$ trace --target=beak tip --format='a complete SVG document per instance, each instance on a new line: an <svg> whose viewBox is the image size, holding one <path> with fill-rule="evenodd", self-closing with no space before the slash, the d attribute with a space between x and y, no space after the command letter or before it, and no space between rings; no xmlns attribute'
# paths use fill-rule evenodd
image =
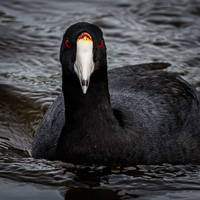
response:
<svg viewBox="0 0 200 200"><path fill-rule="evenodd" d="M89 84L89 80L81 80L81 85L83 94L86 94L88 89Z"/></svg>
<svg viewBox="0 0 200 200"><path fill-rule="evenodd" d="M86 94L87 92L88 86L84 86L86 85L82 86L82 90L83 94Z"/></svg>

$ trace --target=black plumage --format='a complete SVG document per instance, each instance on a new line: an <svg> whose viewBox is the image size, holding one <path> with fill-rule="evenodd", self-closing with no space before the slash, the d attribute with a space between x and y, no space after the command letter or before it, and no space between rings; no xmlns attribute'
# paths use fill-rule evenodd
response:
<svg viewBox="0 0 200 200"><path fill-rule="evenodd" d="M60 57L62 68L62 93L48 110L40 124L35 136L32 153L33 157L38 158L44 158L52 160L56 159L68 162L87 164L118 164L122 165L141 164L150 164L171 163L175 164L196 163L200 163L200 108L197 93L186 81L172 73L165 72L161 69L166 67L167 63L155 63L127 66L111 70L107 72L106 47L104 42L102 48L97 48L98 42L104 39L101 31L97 26L87 23L78 23L73 25L65 32L61 46ZM74 71L74 65L76 54L76 38L83 32L87 32L92 36L94 44L93 52L95 65L93 74L91 76L90 83L87 94L83 94L80 85L80 83ZM66 48L65 43L68 39L72 48Z"/></svg>

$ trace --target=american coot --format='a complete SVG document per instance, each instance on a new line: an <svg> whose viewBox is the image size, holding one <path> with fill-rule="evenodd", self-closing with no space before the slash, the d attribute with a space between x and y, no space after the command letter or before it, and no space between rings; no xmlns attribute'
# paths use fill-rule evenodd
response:
<svg viewBox="0 0 200 200"><path fill-rule="evenodd" d="M32 153L33 157L38 158L54 159L81 164L118 164L122 165L143 164L159 164L164 162L176 164L193 163L200 163L200 108L197 93L187 82L174 74L165 72L161 69L166 65L161 63L136 65L115 69L107 72L106 48L102 32L97 26L89 23L81 22L70 26L65 33L62 41L60 53L60 59L62 66L62 93L48 110L40 124L34 139Z"/></svg>

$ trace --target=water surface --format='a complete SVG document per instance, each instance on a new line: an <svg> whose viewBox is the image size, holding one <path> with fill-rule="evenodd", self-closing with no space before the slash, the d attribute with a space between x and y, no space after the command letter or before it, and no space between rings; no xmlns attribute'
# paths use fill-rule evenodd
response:
<svg viewBox="0 0 200 200"><path fill-rule="evenodd" d="M59 60L59 48L64 31L71 24L81 21L87 21L99 25L103 30L108 52L108 61L109 69L120 67L129 64L136 64L148 62L167 62L172 65L165 70L176 72L198 89L200 89L200 0L171 0L167 1L157 0L90 1L38 0L11 0L0 2L0 178L0 194L2 199L25 199L81 199L85 198L92 199L164 199L200 199L200 166L187 165L183 166L174 166L167 164L159 166L134 166L127 168L110 168L103 166L77 166L56 161L37 160L30 157L29 154L34 133L41 118L61 90L61 70Z"/></svg>

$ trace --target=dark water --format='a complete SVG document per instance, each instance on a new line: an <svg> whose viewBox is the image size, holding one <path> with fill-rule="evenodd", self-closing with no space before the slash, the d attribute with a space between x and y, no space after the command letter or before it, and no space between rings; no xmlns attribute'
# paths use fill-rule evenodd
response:
<svg viewBox="0 0 200 200"><path fill-rule="evenodd" d="M40 119L61 90L61 73L59 61L59 48L63 32L70 24L80 21L86 21L94 23L102 27L108 49L108 60L109 68L119 67L128 64L135 64L154 61L168 62L172 65L165 70L177 72L198 89L200 89L200 0L147 0L83 1L27 0L8 0L0 2L0 199L4 200L18 199L22 200L45 199L102 199L160 199L164 200L173 199L200 199L200 166L174 166L167 164L159 166L133 166L125 169L91 166L77 166L60 162L54 162L33 159L29 155L33 135Z"/></svg>

